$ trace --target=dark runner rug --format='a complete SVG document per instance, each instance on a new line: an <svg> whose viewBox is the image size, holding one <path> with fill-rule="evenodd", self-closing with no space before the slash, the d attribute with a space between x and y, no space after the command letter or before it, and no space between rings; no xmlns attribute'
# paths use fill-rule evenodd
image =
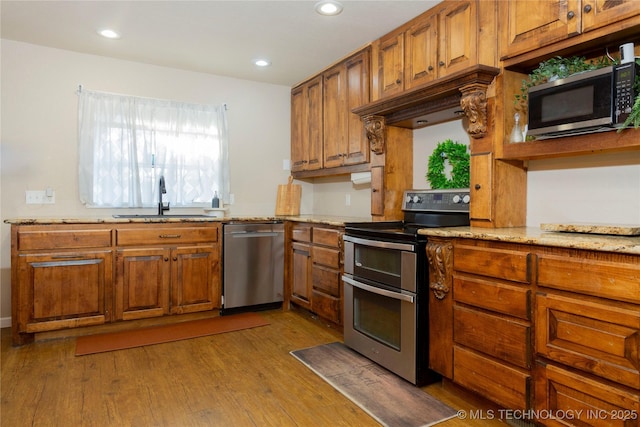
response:
<svg viewBox="0 0 640 427"><path fill-rule="evenodd" d="M433 425L456 416L457 411L401 378L340 343L336 342L300 350L292 351L292 355L384 426L395 427L412 427Z"/></svg>
<svg viewBox="0 0 640 427"><path fill-rule="evenodd" d="M144 328L78 337L76 341L76 356L131 348L174 341L199 337L267 325L270 324L261 315L251 312L232 315L209 318Z"/></svg>

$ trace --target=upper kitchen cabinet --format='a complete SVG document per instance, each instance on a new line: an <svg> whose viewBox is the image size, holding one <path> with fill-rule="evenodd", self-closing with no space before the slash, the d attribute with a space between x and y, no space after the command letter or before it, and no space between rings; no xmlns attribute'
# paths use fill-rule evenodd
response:
<svg viewBox="0 0 640 427"><path fill-rule="evenodd" d="M323 73L323 105L324 113L323 130L324 168L330 168L365 163L369 161L369 153L367 139L360 116L351 112L351 110L369 102L369 86L370 50L367 48Z"/></svg>
<svg viewBox="0 0 640 427"><path fill-rule="evenodd" d="M492 66L496 65L495 37L495 19L496 7L494 2L462 1L445 1L395 30L382 37L373 43L372 64L373 74L372 78L373 100L396 96L403 92L480 63ZM483 43L480 50L481 41L488 41L490 36L494 38L492 43Z"/></svg>
<svg viewBox="0 0 640 427"><path fill-rule="evenodd" d="M547 0L536 2L535 7L536 13L532 13L530 0L513 0L506 2L499 2L501 21L504 25L501 42L501 59L506 60L505 66L509 67L520 62L527 63L539 61L539 57L551 56L560 53L565 56L563 52L572 53L581 46L592 48L593 43L598 39L614 45L619 41L631 38L637 39L637 30L640 23L640 3L635 0ZM522 57L516 60L507 60L521 55Z"/></svg>
<svg viewBox="0 0 640 427"><path fill-rule="evenodd" d="M323 82L322 76L317 76L292 89L291 96L291 172L317 170L322 167L322 141L323 136L322 121L323 108L322 104L323 98L322 86Z"/></svg>
<svg viewBox="0 0 640 427"><path fill-rule="evenodd" d="M327 69L304 83L292 89L292 130L291 139L292 173L295 178L304 178L340 174L368 170L369 154L367 139L360 116L351 112L351 110L369 102L370 75L370 48L366 47Z"/></svg>

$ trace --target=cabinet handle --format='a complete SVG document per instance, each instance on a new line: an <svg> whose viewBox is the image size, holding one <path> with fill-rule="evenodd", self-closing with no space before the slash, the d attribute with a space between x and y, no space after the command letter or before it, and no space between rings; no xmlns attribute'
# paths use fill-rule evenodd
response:
<svg viewBox="0 0 640 427"><path fill-rule="evenodd" d="M475 184L474 188L477 190L481 189L481 185L479 184Z"/></svg>
<svg viewBox="0 0 640 427"><path fill-rule="evenodd" d="M158 238L167 239L179 238L182 236L179 234L162 234L158 236L160 237Z"/></svg>
<svg viewBox="0 0 640 427"><path fill-rule="evenodd" d="M586 5L585 5L583 10L584 10L585 13L590 13L592 9L592 6L588 4Z"/></svg>
<svg viewBox="0 0 640 427"><path fill-rule="evenodd" d="M72 254L74 255L55 255L50 258L55 259L67 259L76 258L81 259L82 257L82 255Z"/></svg>
<svg viewBox="0 0 640 427"><path fill-rule="evenodd" d="M567 18L570 20L574 18L575 17L575 13L573 11L569 11L567 14Z"/></svg>

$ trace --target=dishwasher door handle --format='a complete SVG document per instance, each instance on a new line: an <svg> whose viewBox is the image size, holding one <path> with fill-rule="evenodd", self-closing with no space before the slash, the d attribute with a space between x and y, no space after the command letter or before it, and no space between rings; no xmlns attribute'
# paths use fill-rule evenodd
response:
<svg viewBox="0 0 640 427"><path fill-rule="evenodd" d="M242 238L263 237L271 237L278 236L282 234L282 232L233 232L228 234L229 235L234 238Z"/></svg>

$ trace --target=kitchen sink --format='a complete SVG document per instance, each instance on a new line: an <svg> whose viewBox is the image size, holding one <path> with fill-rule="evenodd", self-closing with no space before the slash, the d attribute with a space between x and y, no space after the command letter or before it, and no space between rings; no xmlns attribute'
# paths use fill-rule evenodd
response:
<svg viewBox="0 0 640 427"><path fill-rule="evenodd" d="M132 218L138 218L142 219L147 218L201 218L212 217L204 214L166 214L162 215L154 214L117 214L112 216L115 218L125 218L123 219Z"/></svg>

